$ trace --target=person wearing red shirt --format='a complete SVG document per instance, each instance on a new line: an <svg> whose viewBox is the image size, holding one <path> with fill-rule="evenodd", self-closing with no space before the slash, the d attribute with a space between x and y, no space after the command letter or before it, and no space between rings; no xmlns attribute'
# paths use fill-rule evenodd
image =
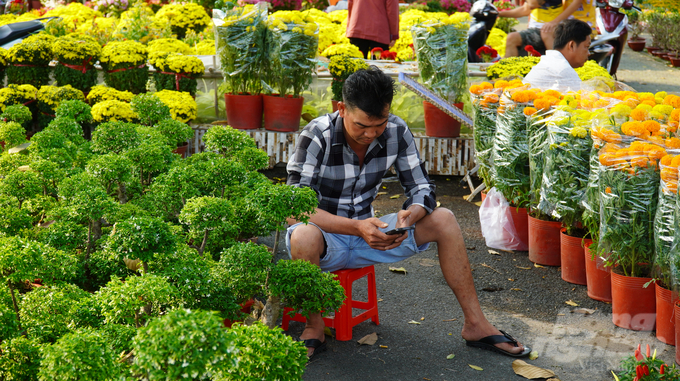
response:
<svg viewBox="0 0 680 381"><path fill-rule="evenodd" d="M380 48L387 50L394 45L394 43L399 37L399 4L398 0L348 0L348 19L346 35L350 40L350 42L358 47L365 58L373 48Z"/></svg>

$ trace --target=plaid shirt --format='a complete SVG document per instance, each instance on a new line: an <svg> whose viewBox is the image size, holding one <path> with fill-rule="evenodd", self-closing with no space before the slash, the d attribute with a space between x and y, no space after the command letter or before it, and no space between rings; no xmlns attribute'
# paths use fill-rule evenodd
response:
<svg viewBox="0 0 680 381"><path fill-rule="evenodd" d="M435 194L435 186L429 179L414 142L413 135L403 120L390 114L385 131L371 143L365 156L363 168L359 166L359 158L347 143L343 131L343 120L336 112L315 119L306 126L300 134L296 148L287 165L288 185L307 186L315 190L319 199L319 208L335 215L355 219L365 219L373 216L373 209L371 205L379 190L383 177L390 167L394 165L407 198L403 205L404 210L413 204L421 205L429 214L436 207Z"/></svg>

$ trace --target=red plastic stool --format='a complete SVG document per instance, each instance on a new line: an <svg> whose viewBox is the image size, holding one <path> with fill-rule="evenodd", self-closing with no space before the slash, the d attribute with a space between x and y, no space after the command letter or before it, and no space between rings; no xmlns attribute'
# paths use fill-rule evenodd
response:
<svg viewBox="0 0 680 381"><path fill-rule="evenodd" d="M324 322L327 327L335 328L336 332L336 340L341 341L348 341L352 339L352 330L354 326L366 320L370 319L377 325L379 325L375 274L373 265L358 269L345 269L333 272L337 277L345 291L346 297L345 301L333 318L323 318ZM368 302L363 302L352 299L352 286L355 281L367 276L368 294ZM292 318L287 314L293 309L285 307L282 322L282 330L288 330L290 320L306 323L306 318L298 313ZM356 316L352 316L354 308L366 310Z"/></svg>

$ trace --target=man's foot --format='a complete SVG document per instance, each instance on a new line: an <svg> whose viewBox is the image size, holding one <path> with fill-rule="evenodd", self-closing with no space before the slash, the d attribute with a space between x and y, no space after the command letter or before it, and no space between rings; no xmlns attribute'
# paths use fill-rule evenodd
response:
<svg viewBox="0 0 680 381"><path fill-rule="evenodd" d="M300 336L300 340L306 341L307 353L308 358L310 358L315 354L322 351L326 348L324 329L322 326L320 332L318 329L311 327L306 327L302 334ZM318 340L316 342L310 340Z"/></svg>
<svg viewBox="0 0 680 381"><path fill-rule="evenodd" d="M485 338L498 335L502 337L506 335L488 323L483 327L471 325L466 322L462 331L462 336L466 341L476 343ZM480 347L492 345L499 350L499 353L504 353L511 355L516 355L520 356L528 354L527 348L525 348L520 342L512 342L512 340L506 339L496 340L497 343L486 345L477 345L475 344L471 345Z"/></svg>

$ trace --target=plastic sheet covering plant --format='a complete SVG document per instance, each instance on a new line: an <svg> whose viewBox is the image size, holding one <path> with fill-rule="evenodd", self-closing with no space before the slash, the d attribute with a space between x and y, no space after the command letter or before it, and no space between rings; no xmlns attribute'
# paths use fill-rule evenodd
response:
<svg viewBox="0 0 680 381"><path fill-rule="evenodd" d="M663 157L660 161L659 165L661 178L658 195L659 199L654 222L654 233L655 255L653 265L653 276L659 280L660 283L664 288L671 289L671 253L674 243L674 232L676 228L675 213L677 198L678 172L678 166L680 163L680 156L670 154Z"/></svg>
<svg viewBox="0 0 680 381"><path fill-rule="evenodd" d="M487 189L491 189L493 185L491 174L493 166L493 151L496 129L497 112L499 103L499 96L503 88L496 89L491 83L485 82L471 86L470 91L474 114L474 120L473 135L475 147L475 154L476 162L479 166L478 172Z"/></svg>
<svg viewBox="0 0 680 381"><path fill-rule="evenodd" d="M262 90L261 72L264 60L268 58L269 54L265 44L265 37L267 30L265 23L267 12L255 6L247 5L241 8L233 8L225 13L214 9L215 37L217 48L217 53L220 58L221 68L230 94L259 94Z"/></svg>
<svg viewBox="0 0 680 381"><path fill-rule="evenodd" d="M527 124L528 117L525 113L525 108L529 108L536 96L537 92L523 87L506 90L501 97L496 124L496 131L493 150L493 167L492 178L494 185L505 197L512 206L523 208L528 206L529 202L530 181Z"/></svg>
<svg viewBox="0 0 680 381"><path fill-rule="evenodd" d="M543 178L545 159L545 154L548 143L548 135L546 123L547 118L554 112L554 106L560 102L562 98L562 94L553 90L548 90L537 95L533 102L533 107L529 107L525 108L524 112L529 118L527 122L527 131L529 143L530 188L530 198L529 202L532 216L544 220L553 220L550 216L543 213L537 208L540 198L540 194ZM568 97L567 101L563 101L564 106L568 104Z"/></svg>
<svg viewBox="0 0 680 381"><path fill-rule="evenodd" d="M589 164L592 141L590 131L590 121L591 113L586 110L573 110L567 106L563 106L547 119L547 150L545 150L545 165L542 177L542 184L538 209L542 212L562 221L567 235L574 236L582 219L583 211L581 201L587 187L589 172Z"/></svg>
<svg viewBox="0 0 680 381"><path fill-rule="evenodd" d="M666 155L665 148L652 144L635 140L618 148L611 146L605 146L600 150L599 159L601 164L599 181L600 207L600 237L598 250L601 256L607 258L607 266L618 265L625 276L642 277L649 275L649 268L642 264L652 263L654 252L654 222L658 201L658 191L660 178L657 161Z"/></svg>
<svg viewBox="0 0 680 381"><path fill-rule="evenodd" d="M469 24L466 19L461 17L459 12L448 17L440 19L433 19L412 28L413 40L420 71L420 75L424 84L442 98L452 103L460 102L467 89L467 35Z"/></svg>
<svg viewBox="0 0 680 381"><path fill-rule="evenodd" d="M301 93L311 84L313 71L315 70L316 63L314 59L317 53L318 43L318 27L311 15L296 11L278 11L271 15L268 22L269 34L268 43L270 51L269 65L267 69L268 84L276 91L282 96L291 95L295 97L300 97Z"/></svg>

